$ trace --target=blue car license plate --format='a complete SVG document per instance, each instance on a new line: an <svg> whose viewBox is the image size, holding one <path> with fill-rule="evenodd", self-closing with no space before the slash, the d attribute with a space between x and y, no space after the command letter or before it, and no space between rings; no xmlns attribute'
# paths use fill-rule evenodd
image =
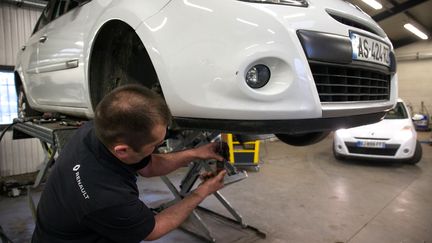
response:
<svg viewBox="0 0 432 243"><path fill-rule="evenodd" d="M357 147L368 148L385 148L385 142L381 141L377 141L361 140L362 141L357 141L357 144L356 142Z"/></svg>

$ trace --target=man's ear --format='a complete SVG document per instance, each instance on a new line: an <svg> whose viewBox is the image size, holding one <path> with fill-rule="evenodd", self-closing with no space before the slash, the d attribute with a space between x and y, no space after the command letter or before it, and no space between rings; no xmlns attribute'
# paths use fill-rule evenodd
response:
<svg viewBox="0 0 432 243"><path fill-rule="evenodd" d="M114 156L118 158L119 160L124 161L124 162L129 161L130 157L130 153L132 149L132 148L125 144L118 144L113 147L113 152Z"/></svg>

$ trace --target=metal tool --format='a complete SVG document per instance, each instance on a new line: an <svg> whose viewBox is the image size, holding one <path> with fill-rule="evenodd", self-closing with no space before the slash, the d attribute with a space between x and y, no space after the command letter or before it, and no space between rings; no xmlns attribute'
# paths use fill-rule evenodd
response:
<svg viewBox="0 0 432 243"><path fill-rule="evenodd" d="M191 163L188 171L181 181L179 186L180 190L176 188L167 176L161 176L162 180L173 194L175 199L160 206L156 211L160 211L176 203L186 196L191 193L202 171L216 173L218 169L214 166L216 162L215 160L198 160ZM175 151L189 147L190 143L195 147L211 142L217 141L220 137L220 133L213 133L193 132L182 138L184 143L177 143L178 147L168 150ZM261 238L265 238L265 234L257 229L246 224L241 216L222 195L218 190L214 195L222 205L232 216L235 220L230 219L239 225L244 229L252 230L258 236ZM228 185L249 177L245 171L239 171L229 162L224 154L220 154L225 158L222 162L223 167L227 172L224 178L224 185ZM195 226L199 228L202 231L200 233L190 232L202 238L204 234L204 239L211 242L215 242L216 240L211 231L196 211L194 210L189 218ZM228 149L222 144L219 151L221 153L227 152L224 148ZM222 219L225 216L219 215ZM211 211L214 214L218 215L219 214Z"/></svg>

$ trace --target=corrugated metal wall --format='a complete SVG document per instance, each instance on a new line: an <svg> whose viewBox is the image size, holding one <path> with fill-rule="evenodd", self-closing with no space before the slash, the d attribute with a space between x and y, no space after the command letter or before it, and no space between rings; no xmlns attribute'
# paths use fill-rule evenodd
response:
<svg viewBox="0 0 432 243"><path fill-rule="evenodd" d="M5 65L14 66L16 61L16 56L21 47L26 43L26 41L30 36L42 10L28 7L17 7L16 5L0 2L0 65Z"/></svg>
<svg viewBox="0 0 432 243"><path fill-rule="evenodd" d="M38 167L41 163L44 158L44 154L39 140L35 139L30 139L12 140L12 132L7 132L0 145L0 176L8 176L29 173L37 171Z"/></svg>
<svg viewBox="0 0 432 243"><path fill-rule="evenodd" d="M20 8L11 4L0 2L0 65L14 66L16 61L16 54L29 37L38 18L42 9L35 9L27 7ZM12 132L7 132L0 144L0 176L7 176L28 173L36 171L44 157L39 140L34 139L12 140Z"/></svg>

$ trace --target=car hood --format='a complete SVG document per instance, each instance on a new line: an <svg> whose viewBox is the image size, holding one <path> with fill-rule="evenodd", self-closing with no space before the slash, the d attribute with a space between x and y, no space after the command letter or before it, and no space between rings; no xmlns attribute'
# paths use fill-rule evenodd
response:
<svg viewBox="0 0 432 243"><path fill-rule="evenodd" d="M358 138L364 138L385 139L389 139L393 137L395 133L401 130L407 126L413 127L412 122L408 119L386 119L376 123L368 125L347 129L351 136Z"/></svg>

